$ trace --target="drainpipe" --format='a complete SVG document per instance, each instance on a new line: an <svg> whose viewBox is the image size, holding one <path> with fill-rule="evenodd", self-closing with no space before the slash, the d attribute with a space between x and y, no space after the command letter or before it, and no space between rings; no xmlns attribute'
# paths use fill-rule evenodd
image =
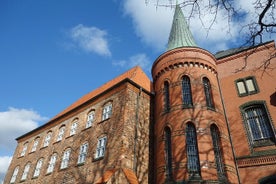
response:
<svg viewBox="0 0 276 184"><path fill-rule="evenodd" d="M233 155L236 168L236 170L238 178L238 183L241 184L239 171L238 169L238 165L237 163L235 151L233 146L232 137L230 133L230 128L228 118L226 114L226 110L224 102L222 93L221 88L220 81L218 77L218 75L216 75L216 76L218 83L219 91L223 107L224 117L225 117L228 133L229 138L230 142Z"/></svg>
<svg viewBox="0 0 276 184"><path fill-rule="evenodd" d="M135 120L134 135L134 154L133 169L135 173L136 175L137 173L137 150L136 146L137 146L138 133L138 129L139 115L140 102L140 98L142 90L142 89L140 86L139 92L136 99L136 104L137 102L135 113Z"/></svg>

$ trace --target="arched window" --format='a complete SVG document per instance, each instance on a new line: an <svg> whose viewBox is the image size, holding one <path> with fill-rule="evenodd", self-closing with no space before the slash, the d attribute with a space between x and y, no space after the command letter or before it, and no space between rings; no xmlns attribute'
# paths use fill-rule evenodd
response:
<svg viewBox="0 0 276 184"><path fill-rule="evenodd" d="M182 91L183 105L184 107L188 107L193 105L192 98L191 86L190 82L190 78L188 76L184 76L182 79Z"/></svg>
<svg viewBox="0 0 276 184"><path fill-rule="evenodd" d="M244 119L245 126L247 127L247 130L251 146L265 146L268 144L275 144L275 136L273 130L272 124L268 116L268 113L264 103L260 102L255 102L257 103L252 103L248 105L242 106L242 112Z"/></svg>
<svg viewBox="0 0 276 184"><path fill-rule="evenodd" d="M82 144L80 148L80 151L78 159L78 164L84 163L86 159L88 148L88 143L87 142L83 144Z"/></svg>
<svg viewBox="0 0 276 184"><path fill-rule="evenodd" d="M31 152L35 152L37 148L39 141L40 138L38 136L35 140L34 138L33 145L31 151Z"/></svg>
<svg viewBox="0 0 276 184"><path fill-rule="evenodd" d="M51 130L50 132L48 132L44 140L43 147L47 147L49 145L51 138L52 134Z"/></svg>
<svg viewBox="0 0 276 184"><path fill-rule="evenodd" d="M98 139L97 147L95 155L95 159L98 159L104 157L105 152L106 148L107 137L105 136Z"/></svg>
<svg viewBox="0 0 276 184"><path fill-rule="evenodd" d="M218 127L214 124L212 124L210 128L212 139L214 151L215 157L215 161L218 175L219 179L224 179L226 178L225 175L223 160L222 150L221 146L220 133Z"/></svg>
<svg viewBox="0 0 276 184"><path fill-rule="evenodd" d="M47 170L47 174L50 173L52 173L54 169L57 158L57 154L56 153L52 154L52 155L49 162Z"/></svg>
<svg viewBox="0 0 276 184"><path fill-rule="evenodd" d="M102 120L105 120L110 118L112 114L112 103L111 102L107 103L103 108L102 115Z"/></svg>
<svg viewBox="0 0 276 184"><path fill-rule="evenodd" d="M164 84L164 108L165 112L168 112L170 109L170 96L169 98L170 94L169 89L169 85L168 81L165 81Z"/></svg>
<svg viewBox="0 0 276 184"><path fill-rule="evenodd" d="M64 125L60 127L59 130L57 138L56 142L57 141L61 141L64 135L65 131L65 125Z"/></svg>
<svg viewBox="0 0 276 184"><path fill-rule="evenodd" d="M25 155L28 148L28 142L27 142L25 143L24 143L20 156L24 156Z"/></svg>
<svg viewBox="0 0 276 184"><path fill-rule="evenodd" d="M186 142L187 156L188 164L187 162L188 171L190 175L191 179L200 177L200 166L198 149L197 140L197 136L196 129L193 123L189 122L186 127Z"/></svg>
<svg viewBox="0 0 276 184"><path fill-rule="evenodd" d="M78 121L76 120L72 123L70 131L70 136L72 136L72 135L76 134L78 126Z"/></svg>
<svg viewBox="0 0 276 184"><path fill-rule="evenodd" d="M40 158L38 161L36 166L35 169L33 177L38 177L40 173L42 166L43 162L43 158Z"/></svg>
<svg viewBox="0 0 276 184"><path fill-rule="evenodd" d="M214 108L214 104L213 99L211 86L210 82L208 78L204 77L203 80L203 85L205 94L206 102L207 107L212 108Z"/></svg>
<svg viewBox="0 0 276 184"><path fill-rule="evenodd" d="M61 169L67 168L69 164L70 158L71 149L67 149L64 153L62 158L60 170Z"/></svg>
<svg viewBox="0 0 276 184"><path fill-rule="evenodd" d="M95 112L93 109L92 111L88 113L87 117L86 128L87 128L91 127L93 122L95 118Z"/></svg>
<svg viewBox="0 0 276 184"><path fill-rule="evenodd" d="M26 180L30 169L31 163L29 162L25 165L24 170L21 178L21 182L22 181Z"/></svg>
<svg viewBox="0 0 276 184"><path fill-rule="evenodd" d="M165 147L165 153L166 169L166 176L167 180L171 181L173 179L172 168L172 157L171 140L171 131L169 127L167 127L164 129Z"/></svg>
<svg viewBox="0 0 276 184"><path fill-rule="evenodd" d="M14 170L13 174L10 181L10 184L15 183L19 170L19 166L17 166Z"/></svg>

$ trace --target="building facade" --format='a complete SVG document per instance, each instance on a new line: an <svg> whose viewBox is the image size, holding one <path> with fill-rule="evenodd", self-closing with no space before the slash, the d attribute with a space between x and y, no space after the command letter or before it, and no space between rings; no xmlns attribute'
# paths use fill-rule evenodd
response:
<svg viewBox="0 0 276 184"><path fill-rule="evenodd" d="M214 183L271 184L276 183L276 141L275 137L276 117L276 72L275 43L272 41L253 47L234 49L219 52L215 55L197 46L187 25L180 7L176 6L174 17L167 50L156 59L152 67L152 82L139 67L135 67L84 96L42 126L17 138L18 145L5 178L4 184L19 183L45 183L49 184L72 183L117 183L122 184L150 183L154 184L169 183Z"/></svg>

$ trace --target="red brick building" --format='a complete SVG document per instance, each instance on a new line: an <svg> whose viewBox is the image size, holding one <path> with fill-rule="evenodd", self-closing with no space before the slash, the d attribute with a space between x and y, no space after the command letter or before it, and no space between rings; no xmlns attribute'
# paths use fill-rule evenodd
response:
<svg viewBox="0 0 276 184"><path fill-rule="evenodd" d="M271 41L254 47L239 48L220 52L215 55L197 46L187 25L181 9L177 5L175 13L167 50L154 61L152 68L152 82L139 67L135 67L81 98L42 126L16 139L18 144L4 182L5 184L14 183L144 183L216 183L271 184L276 183L276 141L275 137L276 117L276 72L275 43Z"/></svg>

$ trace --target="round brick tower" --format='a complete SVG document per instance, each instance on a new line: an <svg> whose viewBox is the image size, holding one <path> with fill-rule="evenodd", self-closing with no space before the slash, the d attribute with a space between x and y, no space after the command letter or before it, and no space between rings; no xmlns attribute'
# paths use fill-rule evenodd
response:
<svg viewBox="0 0 276 184"><path fill-rule="evenodd" d="M216 61L215 57L209 52L196 46L183 15L181 8L177 5L175 11L172 27L168 44L168 50L156 59L152 67L152 75L153 79L155 96L154 103L154 138L154 160L155 184L166 183L238 183L238 178L233 154L222 102L220 92L217 76Z"/></svg>

